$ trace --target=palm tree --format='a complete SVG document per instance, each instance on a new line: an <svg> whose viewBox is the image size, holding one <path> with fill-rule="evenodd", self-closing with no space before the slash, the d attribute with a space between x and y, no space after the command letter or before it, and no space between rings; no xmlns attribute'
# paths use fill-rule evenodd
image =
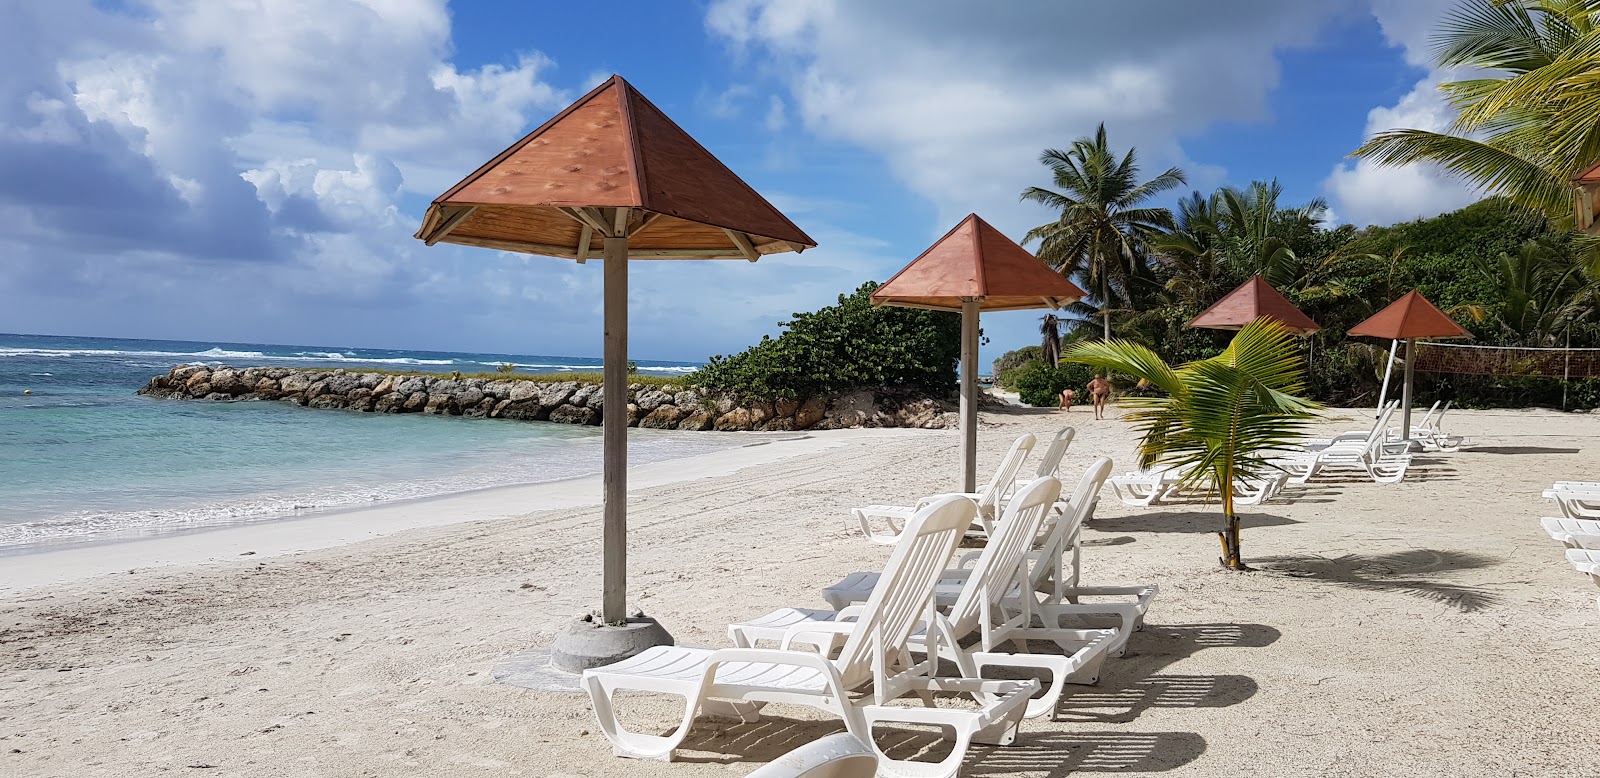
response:
<svg viewBox="0 0 1600 778"><path fill-rule="evenodd" d="M1562 336L1574 322L1593 314L1600 286L1586 278L1580 265L1564 247L1541 241L1530 241L1514 253L1503 253L1493 260L1479 256L1476 260L1480 273L1495 286L1499 304L1492 307L1492 314L1482 306L1468 306L1467 313L1479 320L1492 317L1498 323L1510 342L1537 347L1550 347L1558 345Z"/></svg>
<svg viewBox="0 0 1600 778"><path fill-rule="evenodd" d="M1352 154L1387 166L1426 162L1442 166L1489 193L1496 194L1567 223L1573 218L1570 179L1600 158L1600 22L1600 4L1591 0L1465 0L1445 17L1434 41L1438 66L1472 68L1472 77L1439 85L1459 114L1448 133L1396 128L1378 134Z"/></svg>
<svg viewBox="0 0 1600 778"><path fill-rule="evenodd" d="M1300 434L1317 405L1302 397L1305 370L1293 337L1277 322L1263 319L1244 326L1221 355L1171 368L1146 346L1120 340L1082 343L1069 350L1062 359L1139 377L1163 391L1165 396L1123 398L1136 410L1129 415L1144 434L1138 450L1142 467L1159 462L1183 471L1186 485L1211 485L1219 492L1226 524L1219 534L1223 548L1222 564L1229 569L1248 570L1241 557L1238 518L1234 511L1234 484L1243 479L1264 477L1279 471L1268 459L1272 451L1289 446Z"/></svg>
<svg viewBox="0 0 1600 778"><path fill-rule="evenodd" d="M1111 339L1111 315L1119 303L1132 308L1131 287L1137 278L1149 275L1141 244L1156 232L1173 224L1169 210L1141 206L1151 197L1185 183L1184 173L1174 166L1148 182L1138 183L1138 167L1134 148L1120 158L1109 148L1105 126L1101 124L1093 137L1078 138L1068 150L1046 149L1039 159L1051 171L1054 189L1030 187L1021 193L1021 200L1039 203L1059 212L1059 218L1028 231L1024 243L1040 242L1038 257L1066 276L1085 274L1090 287L1095 288L1106 340Z"/></svg>
<svg viewBox="0 0 1600 778"><path fill-rule="evenodd" d="M1061 321L1053 314L1046 314L1041 320L1040 330L1041 336L1041 358L1052 367L1058 367L1061 343Z"/></svg>

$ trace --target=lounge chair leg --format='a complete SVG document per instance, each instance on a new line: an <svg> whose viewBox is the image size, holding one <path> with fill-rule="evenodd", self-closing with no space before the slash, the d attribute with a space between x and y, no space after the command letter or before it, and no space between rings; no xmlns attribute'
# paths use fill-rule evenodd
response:
<svg viewBox="0 0 1600 778"><path fill-rule="evenodd" d="M696 696L685 695L685 708L683 720L670 734L663 736L646 735L627 731L616 718L612 697L614 690L597 678L584 678L582 682L590 697L601 731L612 745L614 755L621 757L656 760L669 762L673 760L674 750L686 737L690 729L698 707Z"/></svg>

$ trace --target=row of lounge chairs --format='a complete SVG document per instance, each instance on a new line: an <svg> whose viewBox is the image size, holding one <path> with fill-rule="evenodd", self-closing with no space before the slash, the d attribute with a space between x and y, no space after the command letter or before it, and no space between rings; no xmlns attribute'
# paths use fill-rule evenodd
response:
<svg viewBox="0 0 1600 778"><path fill-rule="evenodd" d="M1590 577L1596 586L1600 586L1600 482L1559 481L1543 492L1543 497L1557 501L1563 515L1559 517L1544 517L1540 523L1551 538L1564 545L1567 559L1575 570Z"/></svg>
<svg viewBox="0 0 1600 778"><path fill-rule="evenodd" d="M1273 498L1290 485L1305 484L1318 475L1332 471L1359 471L1380 485L1403 481L1412 461L1414 447L1436 452L1457 451L1463 440L1445 433L1439 423L1450 404L1435 402L1420 423L1411 426L1409 439L1389 424L1398 409L1398 402L1385 403L1371 429L1345 432L1330 438L1301 440L1294 448L1279 451L1270 460L1278 472L1238 480L1233 485L1235 504L1257 505ZM1213 494L1218 487L1207 478L1192 478L1186 470L1170 467L1157 467L1120 474L1108 480L1120 501L1134 507L1148 507L1173 497Z"/></svg>
<svg viewBox="0 0 1600 778"><path fill-rule="evenodd" d="M970 743L1010 744L1024 718L1054 715L1067 683L1095 683L1106 657L1122 655L1130 632L1139 629L1158 588L1152 586L1089 587L1079 584L1080 531L1113 464L1103 457L1092 464L1068 499L1053 471L1015 488L1015 467L1001 479L1012 491L996 518L981 522L975 495L951 494L925 498L897 527L889 560L883 571L853 574L822 592L828 608L786 608L728 627L732 648L655 647L622 662L584 672L581 680L616 755L670 760L698 715L718 715L753 722L770 702L807 705L842 718L849 736L796 753L790 766L841 775L866 763L862 745L870 751L880 776L954 776ZM938 726L955 740L951 752L938 762L889 759L872 741L875 726L895 723ZM627 731L613 706L619 691L676 695L686 701L682 721L667 735ZM986 535L984 548L957 556L958 544L978 528ZM986 680L984 671L1009 667L1024 680ZM961 706L934 705L934 695L959 698ZM802 774L775 766L766 776Z"/></svg>

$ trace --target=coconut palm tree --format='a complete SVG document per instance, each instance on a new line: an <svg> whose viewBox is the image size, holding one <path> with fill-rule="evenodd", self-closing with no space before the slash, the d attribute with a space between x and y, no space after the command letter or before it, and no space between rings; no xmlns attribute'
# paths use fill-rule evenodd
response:
<svg viewBox="0 0 1600 778"><path fill-rule="evenodd" d="M1059 213L1057 219L1029 230L1023 243L1039 242L1038 257L1067 276L1084 275L1095 295L1106 339L1111 339L1111 316L1119 304L1132 308L1132 285L1140 278L1149 275L1142 244L1152 235L1173 223L1168 209L1142 206L1150 197L1184 184L1185 174L1176 166L1141 184L1134 148L1120 158L1109 147L1105 126L1101 123L1094 136L1076 139L1068 150L1045 149L1039 161L1051 171L1053 188L1029 187L1022 192L1021 200L1040 203Z"/></svg>
<svg viewBox="0 0 1600 778"><path fill-rule="evenodd" d="M1046 314L1041 320L1040 330L1041 336L1041 358L1052 367L1058 367L1061 343L1061 321L1053 314Z"/></svg>
<svg viewBox="0 0 1600 778"><path fill-rule="evenodd" d="M1264 477L1279 470L1268 460L1272 451L1289 446L1300 435L1317 404L1303 398L1304 364L1292 335L1277 323L1263 318L1241 328L1222 355L1171 368L1146 346L1120 340L1079 343L1064 354L1063 359L1134 376L1159 388L1165 396L1123 398L1135 409L1129 416L1144 434L1138 451L1142 467L1161 462L1181 470L1188 485L1216 487L1226 522L1220 536L1223 548L1222 564L1229 569L1248 570L1241 557L1238 516L1234 513L1234 485L1243 479Z"/></svg>
<svg viewBox="0 0 1600 778"><path fill-rule="evenodd" d="M1443 68L1466 68L1470 77L1439 85L1459 115L1447 133L1395 128L1376 135L1352 154L1387 166L1425 162L1439 165L1480 188L1568 223L1572 218L1571 178L1600 159L1600 4L1591 0L1464 0L1444 18L1434 39L1436 64Z"/></svg>

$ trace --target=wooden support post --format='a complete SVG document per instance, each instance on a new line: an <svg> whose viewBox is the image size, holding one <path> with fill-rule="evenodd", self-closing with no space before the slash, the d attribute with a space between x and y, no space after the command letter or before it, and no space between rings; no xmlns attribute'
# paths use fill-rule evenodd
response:
<svg viewBox="0 0 1600 778"><path fill-rule="evenodd" d="M963 298L960 369L960 409L962 492L976 492L977 405L977 368L979 337L979 301L975 298Z"/></svg>
<svg viewBox="0 0 1600 778"><path fill-rule="evenodd" d="M1411 415L1413 400L1413 385L1415 354L1415 338L1406 340L1403 393L1402 400L1403 409L1402 428L1402 440L1409 442L1411 438Z"/></svg>
<svg viewBox="0 0 1600 778"><path fill-rule="evenodd" d="M604 314L603 373L603 546L603 619L606 624L619 624L626 620L627 490L626 471L627 397L628 237L603 238L603 304Z"/></svg>

